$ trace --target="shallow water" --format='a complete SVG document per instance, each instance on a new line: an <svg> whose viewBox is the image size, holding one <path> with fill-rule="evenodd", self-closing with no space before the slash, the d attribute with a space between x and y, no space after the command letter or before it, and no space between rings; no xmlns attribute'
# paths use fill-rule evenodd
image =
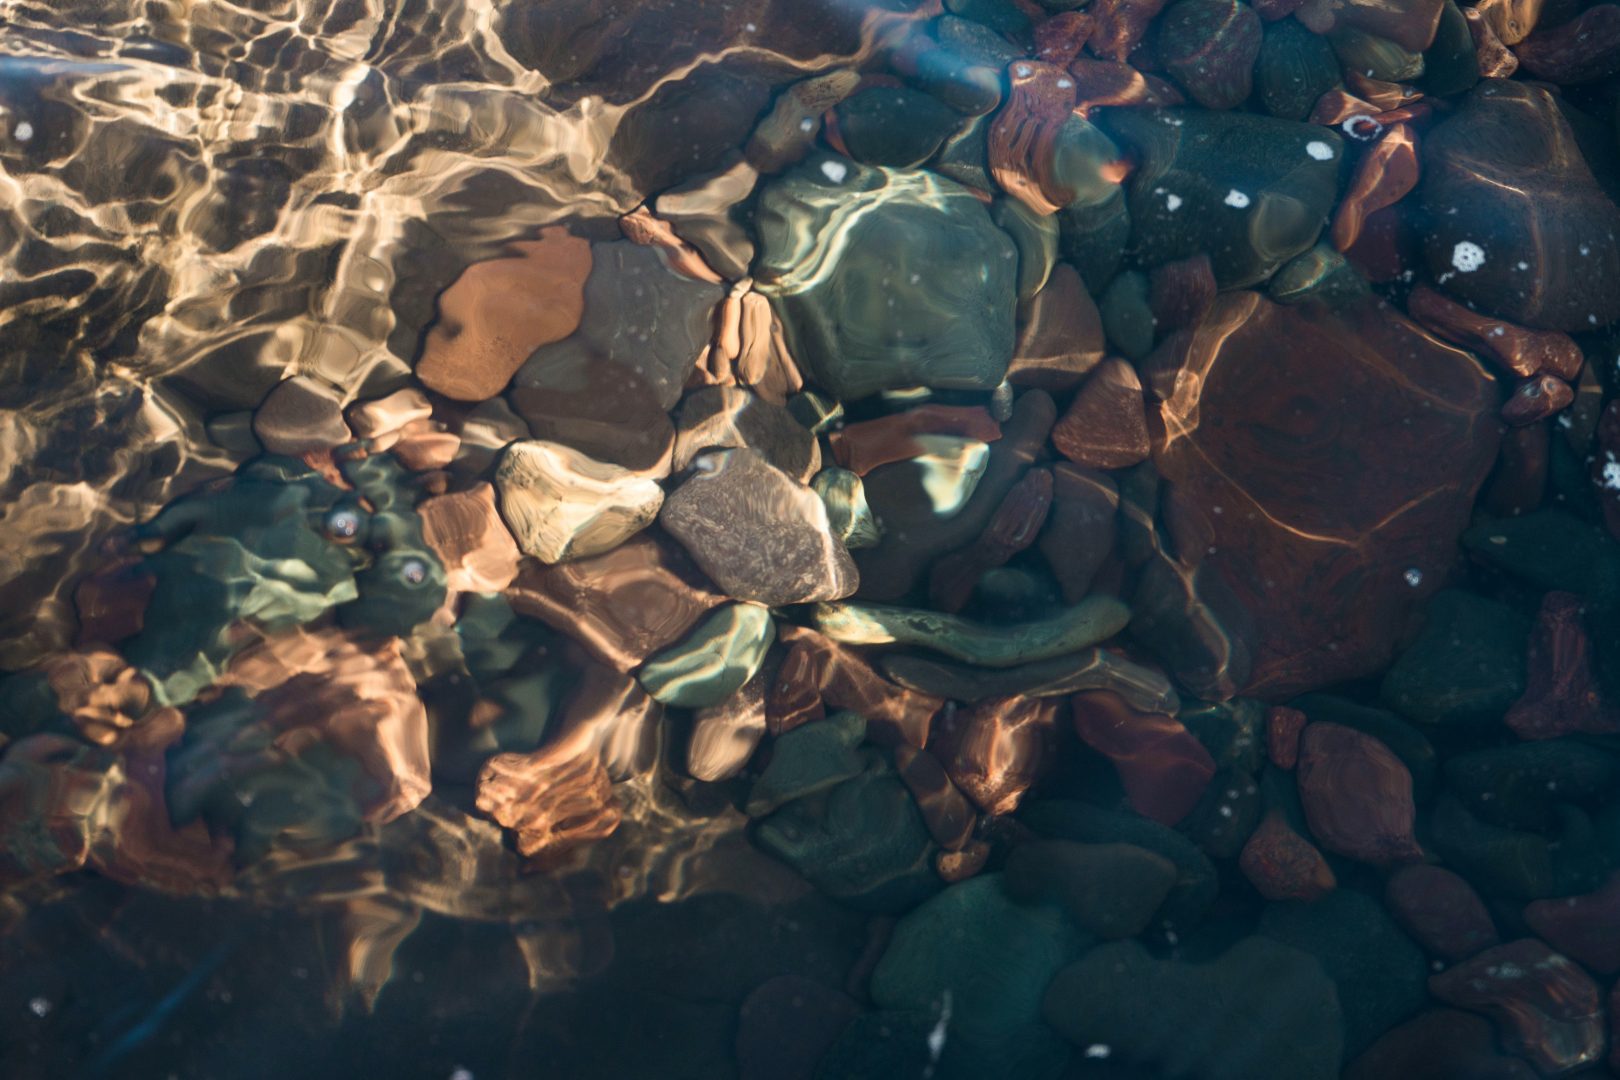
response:
<svg viewBox="0 0 1620 1080"><path fill-rule="evenodd" d="M1612 464L1620 450L1620 10L1615 4L1180 0L950 0L425 0L0 3L0 1069L6 1076L1143 1077L1594 1076L1613 1069L1620 939L1620 512Z"/></svg>

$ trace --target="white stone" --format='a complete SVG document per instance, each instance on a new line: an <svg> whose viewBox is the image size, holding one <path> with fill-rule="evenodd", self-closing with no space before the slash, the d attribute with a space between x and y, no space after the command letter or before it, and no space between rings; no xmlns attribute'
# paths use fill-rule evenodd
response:
<svg viewBox="0 0 1620 1080"><path fill-rule="evenodd" d="M548 564L598 554L616 547L655 520L665 495L657 482L611 463L601 462L562 444L541 440L522 440L512 443L503 454L495 476L501 516L524 552Z"/></svg>

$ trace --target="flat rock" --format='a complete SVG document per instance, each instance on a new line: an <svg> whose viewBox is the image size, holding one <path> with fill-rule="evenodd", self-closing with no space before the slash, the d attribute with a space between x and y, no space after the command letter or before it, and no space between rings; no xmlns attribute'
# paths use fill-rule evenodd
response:
<svg viewBox="0 0 1620 1080"><path fill-rule="evenodd" d="M775 639L774 623L766 609L756 604L728 604L710 613L686 638L651 657L637 672L637 679L652 698L665 704L688 708L703 708L717 705L741 689L761 667L767 650Z"/></svg>
<svg viewBox="0 0 1620 1080"><path fill-rule="evenodd" d="M796 482L753 449L741 448L704 454L694 460L694 473L665 500L659 523L681 543L711 578L733 597L773 606L841 598L854 592L860 579L848 552L832 532L826 506L813 490Z"/></svg>
<svg viewBox="0 0 1620 1080"><path fill-rule="evenodd" d="M1423 855L1413 835L1415 817L1411 775L1404 764L1379 740L1354 729L1331 723L1315 722L1308 724L1301 735L1297 774L1300 798L1313 836L1330 851L1377 865L1420 860Z"/></svg>
<svg viewBox="0 0 1620 1080"><path fill-rule="evenodd" d="M676 417L677 430L672 467L676 472L687 468L698 453L710 449L745 447L758 451L767 461L800 482L806 484L822 465L818 440L785 407L767 402L748 390L739 387L717 386L697 389L683 399Z"/></svg>
<svg viewBox="0 0 1620 1080"><path fill-rule="evenodd" d="M308 453L332 449L351 441L354 436L345 422L338 391L325 383L307 376L300 375L278 382L253 414L252 433L268 453L296 457Z"/></svg>
<svg viewBox="0 0 1620 1080"><path fill-rule="evenodd" d="M612 549L654 521L665 496L657 483L614 464L597 461L570 447L540 440L521 440L506 448L494 477L500 496L500 512L523 552L550 563L599 554Z"/></svg>
<svg viewBox="0 0 1620 1080"><path fill-rule="evenodd" d="M1405 717L1423 723L1493 725L1525 690L1525 647L1529 632L1529 622L1512 607L1457 590L1442 590L1429 601L1424 629L1385 675L1381 697Z"/></svg>
<svg viewBox="0 0 1620 1080"><path fill-rule="evenodd" d="M659 479L669 472L675 432L660 389L627 366L599 358L577 338L537 351L516 375L506 398L534 437L566 445L593 457Z"/></svg>
<svg viewBox="0 0 1620 1080"><path fill-rule="evenodd" d="M1059 452L1079 465L1099 469L1123 468L1138 464L1149 456L1150 444L1141 384L1134 368L1123 360L1112 359L1103 362L1088 377L1066 412L1053 429L1052 440Z"/></svg>
<svg viewBox="0 0 1620 1080"><path fill-rule="evenodd" d="M1558 1076L1599 1061L1603 1052L1606 1034L1601 993L1595 982L1574 963L1535 938L1528 938L1495 947L1428 980L1433 995L1449 1004L1479 1012L1496 1021L1503 1045L1529 1060L1545 1076Z"/></svg>

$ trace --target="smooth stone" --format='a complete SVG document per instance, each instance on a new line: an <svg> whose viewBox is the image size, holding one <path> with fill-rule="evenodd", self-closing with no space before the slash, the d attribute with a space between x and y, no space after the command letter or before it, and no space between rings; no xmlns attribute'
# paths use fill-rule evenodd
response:
<svg viewBox="0 0 1620 1080"><path fill-rule="evenodd" d="M957 184L928 173L871 168L833 155L818 155L763 188L756 216L761 251L755 267L756 289L769 296L785 327L789 349L815 383L847 402L885 389L920 385L956 389L993 389L1003 378L1013 353L1017 250L1010 238L993 224L981 203Z"/></svg>
<svg viewBox="0 0 1620 1080"><path fill-rule="evenodd" d="M1107 474L1059 462L1053 468L1053 505L1037 545L1048 566L1059 582L1066 602L1076 603L1089 594L1095 577L1114 549L1117 530L1119 491L1113 480Z"/></svg>
<svg viewBox="0 0 1620 1080"><path fill-rule="evenodd" d="M1285 263L1274 273L1267 286L1268 297L1279 303L1291 305L1319 299L1331 305L1345 304L1366 298L1370 293L1368 283L1343 255L1327 243L1321 243Z"/></svg>
<svg viewBox="0 0 1620 1080"><path fill-rule="evenodd" d="M344 419L339 392L327 384L309 376L297 375L277 383L254 412L251 432L268 453L294 457L329 450L350 442L354 437Z"/></svg>
<svg viewBox="0 0 1620 1080"><path fill-rule="evenodd" d="M1105 202L1095 205L1076 203L1058 212L1062 257L1077 270L1086 288L1094 293L1100 293L1118 272L1125 249L1132 239L1132 211L1125 186L1117 186Z"/></svg>
<svg viewBox="0 0 1620 1080"><path fill-rule="evenodd" d="M534 350L564 339L578 329L584 310L584 287L593 267L591 244L558 225L542 229L538 240L512 242L502 256L473 263L438 298L438 319L428 332L414 374L428 388L454 400L479 402L499 394Z"/></svg>
<svg viewBox="0 0 1620 1080"><path fill-rule="evenodd" d="M1431 1080L1536 1080L1539 1074L1525 1061L1498 1051L1492 1025L1482 1018L1455 1009L1432 1009L1392 1029L1347 1065L1342 1080L1383 1080L1396 1076L1422 1076Z"/></svg>
<svg viewBox="0 0 1620 1080"><path fill-rule="evenodd" d="M992 195L997 193L998 189L989 172L988 147L988 133L993 120L987 116L974 116L955 134L946 139L930 166L932 170L968 188ZM999 102L999 88L996 96Z"/></svg>
<svg viewBox="0 0 1620 1080"><path fill-rule="evenodd" d="M1332 47L1325 38L1310 31L1294 19L1282 19L1266 25L1254 72L1254 78L1259 100L1268 113L1283 120L1304 121L1320 97L1340 82L1340 67Z"/></svg>
<svg viewBox="0 0 1620 1080"><path fill-rule="evenodd" d="M1456 754L1447 759L1442 770L1448 787L1475 816L1498 826L1538 830L1550 827L1555 820L1559 803L1593 804L1610 794L1616 773L1617 759L1605 750L1566 738L1488 747Z"/></svg>
<svg viewBox="0 0 1620 1080"><path fill-rule="evenodd" d="M923 1076L934 1064L928 1040L937 1023L934 1016L926 1012L868 1012L859 1015L845 1027L821 1060L814 1075L815 1080L892 1080L897 1077Z"/></svg>
<svg viewBox="0 0 1620 1080"><path fill-rule="evenodd" d="M518 372L506 397L534 437L569 446L600 461L613 463L643 475L662 479L669 471L675 431L658 388L627 367L598 358L578 340L572 338L537 352Z"/></svg>
<svg viewBox="0 0 1620 1080"><path fill-rule="evenodd" d="M1337 988L1344 1019L1344 1049L1347 1057L1353 1057L1395 1024L1415 1013L1426 1002L1425 981L1430 967L1422 951L1404 933L1378 901L1362 892L1342 887L1313 903L1269 903L1259 919L1257 933L1315 957Z"/></svg>
<svg viewBox="0 0 1620 1080"><path fill-rule="evenodd" d="M521 552L498 512L494 489L488 482L480 482L469 489L430 497L417 506L424 542L435 552L444 568L448 589L462 592L497 593L509 586L517 576Z"/></svg>
<svg viewBox="0 0 1620 1080"><path fill-rule="evenodd" d="M1078 693L1070 701L1075 729L1082 742L1112 762L1132 808L1145 817L1171 827L1186 818L1203 797L1217 769L1207 749L1175 718L1162 714L1137 712L1115 693L1107 690Z"/></svg>
<svg viewBox="0 0 1620 1080"><path fill-rule="evenodd" d="M968 847L978 822L977 809L955 784L937 758L926 750L900 744L893 751L896 770L916 801L933 838L947 854L961 853Z"/></svg>
<svg viewBox="0 0 1620 1080"><path fill-rule="evenodd" d="M795 728L780 735L772 742L768 764L750 789L744 808L749 817L763 817L789 802L830 788L862 773L866 766L865 759L857 752L866 735L866 720L858 714L846 711Z"/></svg>
<svg viewBox="0 0 1620 1080"><path fill-rule="evenodd" d="M1239 0L1178 0L1166 9L1158 26L1158 59L1197 103L1208 109L1230 109L1243 103L1251 95L1254 67L1262 45L1262 22L1253 9Z"/></svg>
<svg viewBox="0 0 1620 1080"><path fill-rule="evenodd" d="M762 173L776 173L799 161L816 141L821 129L823 115L860 88L861 74L849 68L838 68L792 84L779 94L770 111L759 121L744 148L745 161Z"/></svg>
<svg viewBox="0 0 1620 1080"><path fill-rule="evenodd" d="M1060 239L1060 229L1054 216L1037 214L1020 200L1008 198L995 201L991 211L992 220L1013 239L1019 253L1017 297L1020 304L1027 304L1045 287L1058 262ZM1009 378L1015 369L1017 356L1015 351L1014 368L1009 368Z"/></svg>
<svg viewBox="0 0 1620 1080"><path fill-rule="evenodd" d="M1469 348L1483 358L1515 374L1526 377L1549 373L1565 380L1575 380L1581 372L1584 362L1581 349L1569 335L1559 331L1536 331L1481 314L1421 284L1408 295L1407 304L1410 316L1444 338Z"/></svg>
<svg viewBox="0 0 1620 1080"><path fill-rule="evenodd" d="M694 779L710 783L723 781L738 775L747 765L767 731L766 692L774 672L767 662L734 694L715 705L697 709L694 714L692 731L686 753L686 773Z"/></svg>
<svg viewBox="0 0 1620 1080"><path fill-rule="evenodd" d="M1318 721L1307 725L1301 736L1297 774L1300 798L1312 833L1326 850L1376 865L1420 860L1423 855L1413 835L1415 815L1410 771L1381 741L1346 726Z"/></svg>
<svg viewBox="0 0 1620 1080"><path fill-rule="evenodd" d="M1052 701L1015 697L985 700L966 707L942 710L931 728L928 746L938 758L953 783L986 813L995 816L1010 814L1051 765L1058 742L1057 720L1058 704Z"/></svg>
<svg viewBox="0 0 1620 1080"><path fill-rule="evenodd" d="M1291 827L1283 813L1273 807L1245 842L1238 860L1239 868L1260 895L1270 901L1317 901L1338 886L1336 877L1320 851Z"/></svg>
<svg viewBox="0 0 1620 1080"><path fill-rule="evenodd" d="M1328 38L1344 70L1358 73L1368 79L1392 83L1410 83L1420 78L1425 71L1422 53L1406 49L1394 42L1351 26L1344 26L1334 30Z"/></svg>
<svg viewBox="0 0 1620 1080"><path fill-rule="evenodd" d="M1573 594L1554 591L1544 594L1526 660L1528 673L1524 695L1508 709L1503 721L1522 739L1543 739L1578 733L1600 735L1620 734L1620 714L1607 702L1594 672L1592 643L1585 626L1585 604Z"/></svg>
<svg viewBox="0 0 1620 1080"><path fill-rule="evenodd" d="M737 1021L736 1060L739 1080L814 1080L817 1066L861 1013L860 1006L847 994L801 975L785 974L774 977L754 988L742 1002Z"/></svg>
<svg viewBox="0 0 1620 1080"><path fill-rule="evenodd" d="M1438 764L1435 747L1423 733L1391 712L1364 706L1346 699L1325 694L1307 694L1289 703L1312 721L1322 721L1353 729L1373 737L1395 754L1411 775L1414 801L1421 804L1428 802L1437 784Z"/></svg>
<svg viewBox="0 0 1620 1080"><path fill-rule="evenodd" d="M1046 992L1042 1012L1048 1023L1077 1047L1107 1046L1110 1058L1151 1069L1153 1075L1215 1080L1331 1080L1337 1076L1341 1057L1341 1016L1335 988L1311 955L1263 938L1243 938L1215 960L1201 964L1155 959L1138 942L1105 943L1056 974Z"/></svg>
<svg viewBox="0 0 1620 1080"><path fill-rule="evenodd" d="M1593 82L1620 74L1620 11L1611 4L1592 4L1574 18L1560 26L1538 30L1517 45L1514 51L1525 71L1537 79L1562 85Z"/></svg>
<svg viewBox="0 0 1620 1080"><path fill-rule="evenodd" d="M1109 343L1134 361L1145 358L1152 349L1154 341L1154 321L1150 301L1148 276L1138 271L1126 271L1117 275L1104 291L1098 305L1103 324Z"/></svg>
<svg viewBox="0 0 1620 1080"><path fill-rule="evenodd" d="M859 578L849 554L833 534L825 504L816 493L769 464L759 452L744 448L707 453L694 459L695 472L666 499L658 520L720 587L735 598L775 606L844 597L856 590Z"/></svg>
<svg viewBox="0 0 1620 1080"><path fill-rule="evenodd" d="M1550 590L1572 593L1604 606L1620 600L1620 546L1600 528L1558 509L1544 508L1516 517L1482 521L1463 533L1462 545L1482 562L1545 591Z"/></svg>
<svg viewBox="0 0 1620 1080"><path fill-rule="evenodd" d="M1598 975L1612 975L1620 971L1620 875L1611 875L1601 888L1589 894L1535 901L1526 906L1523 913L1526 923L1535 934L1561 953L1570 956Z"/></svg>
<svg viewBox="0 0 1620 1080"><path fill-rule="evenodd" d="M947 11L985 27L1014 40L1026 37L1031 29L1030 16L1011 0L945 0L944 6Z"/></svg>
<svg viewBox="0 0 1620 1080"><path fill-rule="evenodd" d="M1462 8L1453 0L1444 0L1434 42L1423 54L1424 75L1419 85L1426 94L1441 97L1450 97L1471 89L1482 76L1472 34Z"/></svg>
<svg viewBox="0 0 1620 1080"><path fill-rule="evenodd" d="M819 436L838 429L844 421L844 410L841 402L815 391L802 391L789 398L785 406L798 422L813 434Z"/></svg>
<svg viewBox="0 0 1620 1080"><path fill-rule="evenodd" d="M882 540L883 528L867 501L862 477L852 471L834 466L820 470L809 483L826 505L830 527L834 536L850 550L872 547Z"/></svg>
<svg viewBox="0 0 1620 1080"><path fill-rule="evenodd" d="M1499 943L1497 929L1484 903L1470 884L1454 871L1439 866L1420 864L1402 867L1388 878L1385 885L1385 902L1398 922L1428 952L1449 962L1461 961Z"/></svg>
<svg viewBox="0 0 1620 1080"><path fill-rule="evenodd" d="M874 86L859 91L839 104L835 110L839 134L852 159L866 165L899 168L915 168L933 156L946 137L962 123L960 115L930 95L902 87Z"/></svg>
<svg viewBox="0 0 1620 1080"><path fill-rule="evenodd" d="M818 440L783 406L771 404L742 387L716 386L696 389L683 399L676 415L676 436L672 466L676 473L687 468L698 454L706 450L746 447L759 452L768 462L802 483L807 483L822 465Z"/></svg>
<svg viewBox="0 0 1620 1080"><path fill-rule="evenodd" d="M1039 387L1056 393L1073 388L1103 359L1106 345L1100 313L1073 266L1060 262L1052 268L1046 284L1020 311L1018 343L1006 379L1017 387Z"/></svg>
<svg viewBox="0 0 1620 1080"><path fill-rule="evenodd" d="M1504 1045L1527 1059L1545 1076L1563 1075L1600 1060L1605 1046L1605 1026L1602 999L1597 984L1575 964L1536 939L1528 938L1495 947L1428 980L1433 995L1449 1004L1479 1012L1494 1020Z"/></svg>
<svg viewBox="0 0 1620 1080"><path fill-rule="evenodd" d="M1096 597L1087 599L1056 616L1037 622L1011 626L984 626L959 617L921 609L867 603L819 604L811 614L817 629L840 643L861 645L894 644L929 647L961 661L992 667L1007 667L1077 651L1120 632L1129 620L1129 609L1112 597Z"/></svg>
<svg viewBox="0 0 1620 1080"><path fill-rule="evenodd" d="M1423 247L1432 273L1444 291L1485 311L1533 328L1572 331L1605 325L1620 317L1620 236L1620 211L1594 177L1553 97L1545 89L1489 78L1470 91L1454 114L1430 130L1424 141L1421 206L1426 218Z"/></svg>
<svg viewBox="0 0 1620 1080"><path fill-rule="evenodd" d="M958 614L966 605L983 575L1002 566L1033 544L1050 510L1053 484L1051 472L1043 467L1030 470L1006 493L983 532L969 545L940 559L931 569L928 588L929 603L937 610Z"/></svg>
<svg viewBox="0 0 1620 1080"><path fill-rule="evenodd" d="M1182 109L1134 108L1112 110L1099 121L1117 140L1134 150L1141 162L1127 182L1133 247L1138 263L1147 268L1207 251L1222 289L1253 285L1314 244L1335 199L1343 147L1339 134L1319 126L1251 114Z"/></svg>
<svg viewBox="0 0 1620 1080"><path fill-rule="evenodd" d="M1081 844L1060 840L1033 840L1019 844L1008 858L1004 870L1004 884L1009 897L1024 903L1057 902L1081 929L1105 941L1137 936L1148 927L1176 881L1176 867L1169 859L1142 848L1126 844Z"/></svg>
<svg viewBox="0 0 1620 1080"><path fill-rule="evenodd" d="M1375 242L1375 228L1379 213L1396 204L1413 190L1419 179L1420 171L1415 130L1410 124L1398 123L1391 125L1375 145L1358 162L1350 184L1335 214L1331 231L1332 244L1376 280L1385 280L1388 275L1361 255L1366 246Z"/></svg>
<svg viewBox="0 0 1620 1080"><path fill-rule="evenodd" d="M945 995L949 994L951 1017L940 1063L946 1075L1017 1078L1057 1077L1068 1057L1067 1047L1040 1019L1042 997L1055 972L1079 956L1091 940L1052 905L1027 906L1011 901L1000 874L986 874L950 887L900 920L872 977L870 992L879 1008L938 1014Z"/></svg>
<svg viewBox="0 0 1620 1080"><path fill-rule="evenodd" d="M1529 632L1529 622L1512 607L1450 588L1433 595L1427 607L1427 620L1421 633L1397 659L1381 683L1382 699L1407 718L1422 723L1477 726L1494 725L1525 689L1525 647Z"/></svg>
<svg viewBox="0 0 1620 1080"><path fill-rule="evenodd" d="M944 703L940 698L912 691L885 680L857 653L812 630L785 623L778 629L782 639L792 647L783 661L777 682L767 700L768 716L773 734L819 716L823 701L828 706L853 710L868 719L870 739L877 744L894 745L904 743L921 749L928 741L931 721Z"/></svg>
<svg viewBox="0 0 1620 1080"><path fill-rule="evenodd" d="M903 654L882 657L881 670L899 684L918 691L969 704L992 698L1021 696L1038 697L1063 696L1084 690L1103 689L1115 691L1137 710L1174 713L1179 704L1175 690L1162 673L1104 649L1095 649L1008 668L992 669Z"/></svg>
<svg viewBox="0 0 1620 1080"><path fill-rule="evenodd" d="M776 634L769 610L756 604L730 604L709 613L685 639L647 659L635 675L650 697L665 704L689 708L715 707L738 691L758 671Z"/></svg>
<svg viewBox="0 0 1620 1080"><path fill-rule="evenodd" d="M521 440L506 447L495 475L501 515L522 550L548 564L601 554L624 542L656 519L665 494L656 482L613 464L597 461L567 446L539 440Z"/></svg>
<svg viewBox="0 0 1620 1080"><path fill-rule="evenodd" d="M1087 379L1063 416L1054 427L1051 438L1057 450L1076 464L1095 469L1118 469L1136 465L1147 459L1151 446L1142 387L1134 368L1123 360L1111 359L1103 362Z"/></svg>
<svg viewBox="0 0 1620 1080"><path fill-rule="evenodd" d="M1164 598L1134 604L1139 612L1164 611L1143 629L1164 635L1183 655L1159 651L1190 690L1209 700L1245 693L1272 699L1374 672L1386 664L1410 608L1439 583L1454 559L1454 544L1497 452L1494 382L1470 355L1439 342L1377 302L1333 310L1317 305L1282 307L1252 293L1222 294L1204 323L1175 348L1146 366L1144 384L1164 399L1149 424L1156 434L1152 461L1167 484L1162 516L1180 560L1142 581L1165 589ZM1220 632L1180 639L1195 601L1209 604ZM1403 438L1370 438L1353 418L1376 417L1379 431L1399 430ZM1220 664L1236 645L1250 660L1246 676ZM1397 373L1382 358L1398 353L1404 360ZM1352 457L1359 463L1352 476L1336 464ZM1323 476L1338 476L1343 481L1324 488Z"/></svg>
<svg viewBox="0 0 1620 1080"><path fill-rule="evenodd" d="M1161 338L1179 330L1187 329L1201 323L1213 304L1218 291L1208 254L1200 254L1156 267L1149 274L1149 300L1155 336Z"/></svg>
<svg viewBox="0 0 1620 1080"><path fill-rule="evenodd" d="M891 912L909 910L941 887L931 862L935 848L920 812L909 792L874 752L870 752L866 771L817 795L794 801L758 823L753 838L763 850L787 863L826 896L860 910Z"/></svg>
<svg viewBox="0 0 1620 1080"><path fill-rule="evenodd" d="M919 452L903 464L916 470L922 490L926 493L936 517L947 518L959 512L971 498L988 465L989 445L979 440L957 436L922 433L910 438Z"/></svg>
<svg viewBox="0 0 1620 1080"><path fill-rule="evenodd" d="M737 208L751 196L759 178L758 171L740 155L732 164L718 172L684 182L660 194L652 205L658 218L669 223L678 236L698 250L707 264L727 280L738 281L747 276L755 253L755 245L747 230L737 220Z"/></svg>
<svg viewBox="0 0 1620 1080"><path fill-rule="evenodd" d="M1596 887L1611 867L1612 857L1600 849L1592 821L1576 807L1566 804L1558 807L1558 827L1549 835L1495 826L1477 819L1456 797L1444 796L1438 799L1428 821L1425 838L1446 864L1454 867L1487 897L1501 897L1520 902L1588 891Z"/></svg>
<svg viewBox="0 0 1620 1080"><path fill-rule="evenodd" d="M1001 427L985 408L978 406L956 406L926 403L865 420L848 423L827 434L833 456L839 464L863 476L884 465L915 459L933 450L937 452L951 443L922 443L917 440L925 435L958 437L973 442L989 443L1001 438Z"/></svg>
<svg viewBox="0 0 1620 1080"><path fill-rule="evenodd" d="M1140 44L1150 25L1165 7L1165 0L1093 0L1088 11L1096 23L1087 43L1088 50L1099 58L1121 62L1126 61L1133 49Z"/></svg>

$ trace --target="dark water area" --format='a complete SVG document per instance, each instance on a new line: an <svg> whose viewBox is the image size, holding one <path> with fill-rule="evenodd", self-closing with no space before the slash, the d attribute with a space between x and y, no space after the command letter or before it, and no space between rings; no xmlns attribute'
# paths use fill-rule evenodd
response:
<svg viewBox="0 0 1620 1080"><path fill-rule="evenodd" d="M1074 1080L1519 1080L1620 1075L1620 3L1577 0L139 0L0 1L0 1076Z"/></svg>

